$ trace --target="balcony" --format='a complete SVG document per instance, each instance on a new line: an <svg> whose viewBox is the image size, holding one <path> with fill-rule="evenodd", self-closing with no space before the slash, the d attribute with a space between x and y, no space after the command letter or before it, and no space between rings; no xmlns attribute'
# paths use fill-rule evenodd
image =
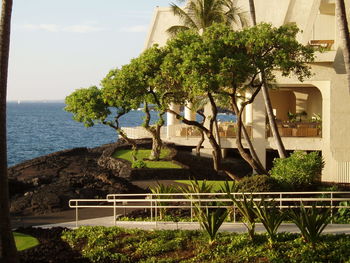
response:
<svg viewBox="0 0 350 263"><path fill-rule="evenodd" d="M321 123L317 122L284 122L282 123L278 123L277 125L279 133L281 137L322 137L322 132ZM267 137L272 137L272 133L269 127L267 129Z"/></svg>

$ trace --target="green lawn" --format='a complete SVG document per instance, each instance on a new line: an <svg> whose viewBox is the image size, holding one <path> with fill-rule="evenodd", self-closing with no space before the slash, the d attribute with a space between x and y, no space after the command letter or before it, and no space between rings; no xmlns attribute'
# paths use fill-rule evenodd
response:
<svg viewBox="0 0 350 263"><path fill-rule="evenodd" d="M145 162L147 168L168 168L177 169L182 168L180 165L176 164L171 161L152 161L147 160L143 161ZM132 154L132 150L130 149L124 149L122 150L117 150L113 155L113 157L123 159L132 162L132 157L131 159ZM150 156L151 150L147 149L140 149L137 154L136 156L138 160L141 160L146 159ZM160 158L164 158L168 156L170 154L170 150L165 148L161 150L161 153Z"/></svg>
<svg viewBox="0 0 350 263"><path fill-rule="evenodd" d="M217 192L222 189L220 188L223 187L224 187L224 183L227 181L208 181L208 180L206 181L207 185L212 185L212 188L213 186L212 192ZM191 181L189 180L177 180L174 182L183 183L181 184L186 184L190 185ZM203 184L203 180L198 180L198 182L201 186ZM229 185L231 186L234 182L233 181L229 181Z"/></svg>
<svg viewBox="0 0 350 263"><path fill-rule="evenodd" d="M38 245L39 243L39 241L35 238L31 236L24 234L16 232L13 232L16 244L17 250L20 251L34 247Z"/></svg>

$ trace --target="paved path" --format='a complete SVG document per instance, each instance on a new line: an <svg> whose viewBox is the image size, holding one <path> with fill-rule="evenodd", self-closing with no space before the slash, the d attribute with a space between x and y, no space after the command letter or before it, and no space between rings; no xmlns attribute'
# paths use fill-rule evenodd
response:
<svg viewBox="0 0 350 263"><path fill-rule="evenodd" d="M114 225L125 228L135 228L147 230L161 229L172 230L176 229L189 230L196 230L201 228L197 222L154 222L132 221L116 221L116 224L113 223L113 217L104 217L102 218L97 218L85 220L81 220L78 222L78 226L105 226L109 227ZM324 231L325 233L342 234L340 233L350 234L350 224L329 224ZM243 223L225 223L221 226L220 231L236 232L239 233L246 232L246 229ZM279 227L279 232L287 232L298 233L300 232L294 224L290 223L284 223ZM55 224L43 225L37 226L45 228L58 227L76 228L76 221L61 223ZM264 226L260 223L257 223L256 228L256 232L265 232Z"/></svg>

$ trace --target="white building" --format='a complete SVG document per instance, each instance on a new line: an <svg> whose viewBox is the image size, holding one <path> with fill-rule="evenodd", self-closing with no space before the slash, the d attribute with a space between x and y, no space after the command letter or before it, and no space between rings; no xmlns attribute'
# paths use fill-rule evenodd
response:
<svg viewBox="0 0 350 263"><path fill-rule="evenodd" d="M350 183L350 94L348 89L342 51L339 41L340 35L338 31L335 14L335 0L255 0L257 22L268 22L278 26L291 22L296 23L302 31L298 36L298 40L304 44L322 45L328 48L326 52L317 54L316 62L312 64L313 77L301 83L295 78L284 78L278 75L277 82L278 90L270 91L273 106L276 116L279 121L279 128L286 150L314 150L321 151L325 162L325 166L322 177L323 181L343 183ZM264 163L266 159L266 149L276 149L274 141L267 130L265 109L262 94L259 94L254 103L245 110L245 123L250 127L251 137L259 156ZM170 26L180 23L178 18L173 15L169 7L157 7L155 11L146 42L146 49L156 43L163 46L169 37L166 31ZM195 145L199 139L198 134L189 127L180 124L172 114L168 114L167 119L168 126L164 132L164 139L183 145ZM219 130L221 144L223 148L236 148L233 126L222 124ZM301 120L293 123L288 123L288 112L295 113L303 113ZM245 10L249 10L248 0L238 0L238 6ZM311 122L311 117L321 116L323 123ZM190 119L196 116L189 110L185 108L185 116ZM129 134L134 133L135 137L138 130L128 130ZM205 142L204 147L209 150L210 144ZM178 106L172 104L173 110L179 110Z"/></svg>

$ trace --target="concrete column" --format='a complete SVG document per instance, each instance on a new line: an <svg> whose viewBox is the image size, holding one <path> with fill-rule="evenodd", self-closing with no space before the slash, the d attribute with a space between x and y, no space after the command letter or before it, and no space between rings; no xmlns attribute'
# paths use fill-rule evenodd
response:
<svg viewBox="0 0 350 263"><path fill-rule="evenodd" d="M253 108L252 104L248 104L245 108L245 124L250 125L252 124L253 120ZM246 97L249 98L252 96L252 93L249 91L246 92Z"/></svg>
<svg viewBox="0 0 350 263"><path fill-rule="evenodd" d="M173 136L175 132L173 125L180 124L181 122L180 120L176 119L175 115L171 113L167 113L167 138L171 138L171 136ZM180 105L179 105L172 103L171 103L169 108L177 113L180 113Z"/></svg>
<svg viewBox="0 0 350 263"><path fill-rule="evenodd" d="M262 93L260 92L256 97L252 105L252 115L253 119L252 126L252 142L259 158L264 167L266 167L266 140L265 136L266 132L266 114L264 101Z"/></svg>
<svg viewBox="0 0 350 263"><path fill-rule="evenodd" d="M191 103L187 103L187 104L184 108L184 117L185 119L193 121L196 120L196 112L192 110L193 106L193 104Z"/></svg>

